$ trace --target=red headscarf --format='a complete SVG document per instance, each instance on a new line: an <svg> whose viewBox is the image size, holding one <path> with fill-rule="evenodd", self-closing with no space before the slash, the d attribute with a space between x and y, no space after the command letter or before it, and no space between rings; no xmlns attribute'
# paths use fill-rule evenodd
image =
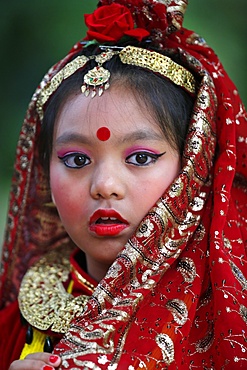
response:
<svg viewBox="0 0 247 370"><path fill-rule="evenodd" d="M246 336L247 310L247 269L246 265L247 227L247 115L234 84L230 80L216 55L198 35L181 27L187 3L185 0L145 0L119 1L101 0L100 7L119 4L129 9L133 17L135 28L139 29L137 37L146 37L142 30L146 29L151 39L164 49L169 49L171 54L179 54L183 64L194 74L198 82L198 91L186 141L181 172L144 219L135 235L126 244L89 301L83 315L74 319L68 332L53 351L63 358L61 369L157 369L191 369L199 368L226 369L246 368L247 363L247 340ZM40 91L40 86L32 98L22 129L17 149L17 155L11 195L8 226L3 253L2 286L1 295L3 306L15 299L21 278L29 266L41 255L67 241L68 237L56 214L46 204L49 200L49 185L39 163L36 146L41 124L35 107ZM49 71L43 82L48 80L64 66L82 46L79 42L65 58ZM131 27L127 29L119 22L124 29L123 34L135 36Z"/></svg>

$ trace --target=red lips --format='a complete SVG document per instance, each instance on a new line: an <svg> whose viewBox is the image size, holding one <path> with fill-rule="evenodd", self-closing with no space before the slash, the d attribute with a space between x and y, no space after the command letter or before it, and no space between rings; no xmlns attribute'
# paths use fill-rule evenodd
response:
<svg viewBox="0 0 247 370"><path fill-rule="evenodd" d="M90 218L89 229L97 234L97 235L102 236L113 236L117 235L122 231L129 226L129 223L118 213L114 210L106 209L107 210L100 209L95 212Z"/></svg>

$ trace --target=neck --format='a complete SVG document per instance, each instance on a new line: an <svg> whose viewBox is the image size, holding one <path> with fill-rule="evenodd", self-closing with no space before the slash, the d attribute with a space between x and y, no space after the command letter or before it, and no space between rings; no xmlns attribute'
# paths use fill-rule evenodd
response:
<svg viewBox="0 0 247 370"><path fill-rule="evenodd" d="M96 261L88 256L86 256L87 270L88 275L89 275L95 280L98 282L102 280L105 276L110 266L110 264L105 264L100 261Z"/></svg>

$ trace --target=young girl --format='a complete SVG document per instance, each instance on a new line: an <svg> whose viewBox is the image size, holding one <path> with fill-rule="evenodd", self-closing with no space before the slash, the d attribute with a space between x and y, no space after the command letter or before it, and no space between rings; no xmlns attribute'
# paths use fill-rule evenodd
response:
<svg viewBox="0 0 247 370"><path fill-rule="evenodd" d="M244 368L247 362L245 329L247 320L246 287L247 194L246 187L246 113L236 90L214 53L198 35L181 27L186 1L121 1L101 0L95 13L84 16L89 29L85 41L77 43L67 56L50 70L33 96L20 136L10 202L9 218L3 254L1 333L1 369L137 369L192 369L196 368L229 369Z"/></svg>

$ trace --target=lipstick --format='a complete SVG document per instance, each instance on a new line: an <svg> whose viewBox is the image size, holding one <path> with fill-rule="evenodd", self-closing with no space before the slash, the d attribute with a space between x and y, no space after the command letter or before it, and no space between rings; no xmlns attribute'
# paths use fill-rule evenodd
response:
<svg viewBox="0 0 247 370"><path fill-rule="evenodd" d="M90 231L94 232L95 233L99 236L114 236L118 235L122 231L129 226L129 224L119 213L114 210L110 209L100 209L93 213L93 214L90 218L89 227Z"/></svg>

